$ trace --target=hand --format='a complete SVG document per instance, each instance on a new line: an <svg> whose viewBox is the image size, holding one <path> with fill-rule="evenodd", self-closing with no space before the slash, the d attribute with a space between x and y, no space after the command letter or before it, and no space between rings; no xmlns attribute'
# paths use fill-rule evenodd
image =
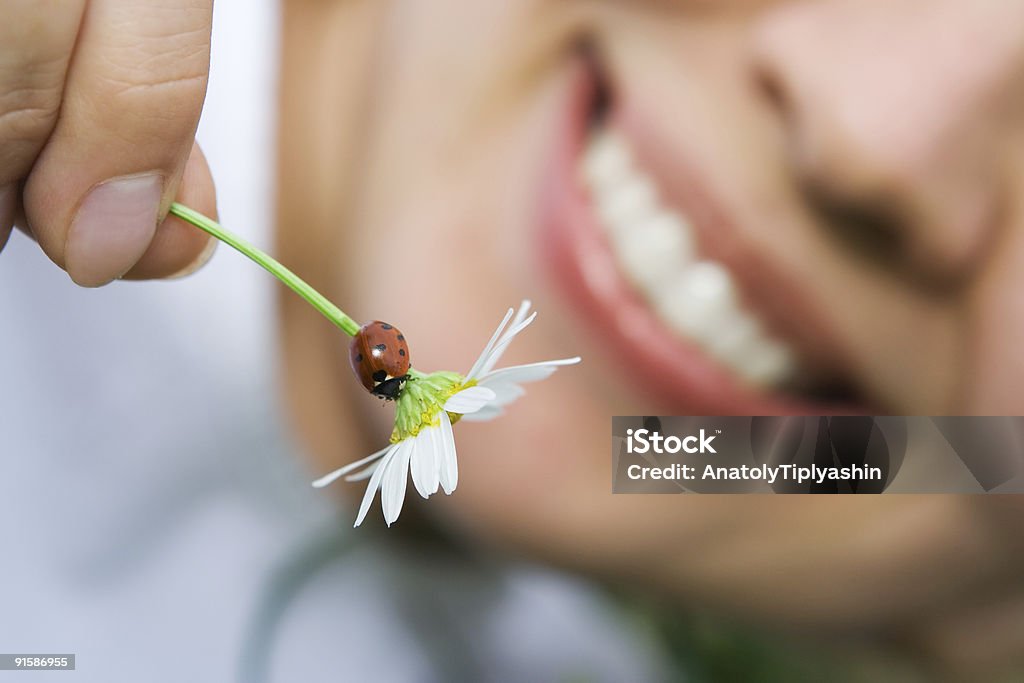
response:
<svg viewBox="0 0 1024 683"><path fill-rule="evenodd" d="M197 268L209 254L213 243L204 233L173 218L165 219L170 203L177 199L211 216L215 209L214 191L208 167L194 139L208 80L212 0L152 0L144 3L121 0L0 0L0 145L0 249L6 244L13 223L35 238L45 253L81 286L99 286L118 278L160 278Z"/></svg>

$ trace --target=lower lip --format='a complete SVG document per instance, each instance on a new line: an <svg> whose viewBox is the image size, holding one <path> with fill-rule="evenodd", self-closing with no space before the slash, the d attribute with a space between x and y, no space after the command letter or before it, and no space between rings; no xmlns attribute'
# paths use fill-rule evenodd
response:
<svg viewBox="0 0 1024 683"><path fill-rule="evenodd" d="M614 365L620 366L628 381L635 384L641 393L673 412L685 414L744 415L831 414L851 412L849 408L804 402L784 396L753 392L720 366L711 362L699 347L674 335L624 281L604 235L597 224L588 199L576 181L577 164L586 139L593 84L588 70L579 64L570 79L559 128L553 136L552 157L542 194L537 249L551 278L596 337L603 342Z"/></svg>

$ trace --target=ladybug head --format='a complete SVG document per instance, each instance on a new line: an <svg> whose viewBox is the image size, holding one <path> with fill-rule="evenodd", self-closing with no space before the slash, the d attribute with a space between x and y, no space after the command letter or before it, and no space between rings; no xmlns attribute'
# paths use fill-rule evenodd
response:
<svg viewBox="0 0 1024 683"><path fill-rule="evenodd" d="M371 392L372 394L383 398L386 400L395 400L399 397L407 379L407 376L394 377L377 382ZM375 375L374 379L377 379Z"/></svg>

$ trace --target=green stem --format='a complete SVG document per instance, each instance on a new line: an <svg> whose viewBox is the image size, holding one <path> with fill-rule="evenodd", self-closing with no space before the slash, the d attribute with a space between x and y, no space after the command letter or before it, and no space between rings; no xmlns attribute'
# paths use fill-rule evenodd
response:
<svg viewBox="0 0 1024 683"><path fill-rule="evenodd" d="M361 326L307 283L272 257L233 233L225 229L213 220L186 206L175 202L170 207L171 214L204 231L232 247L262 267L280 280L303 298L333 323L349 335L354 337Z"/></svg>

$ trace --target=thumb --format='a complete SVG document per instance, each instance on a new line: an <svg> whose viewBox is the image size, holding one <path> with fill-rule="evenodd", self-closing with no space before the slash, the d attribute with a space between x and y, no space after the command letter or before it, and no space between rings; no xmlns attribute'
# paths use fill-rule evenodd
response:
<svg viewBox="0 0 1024 683"><path fill-rule="evenodd" d="M217 244L217 240L201 230L170 214L159 226L145 253L122 279L144 279L181 277L196 271L211 258ZM217 215L214 184L206 159L198 144L194 144L186 164L176 198L177 201L213 218Z"/></svg>

